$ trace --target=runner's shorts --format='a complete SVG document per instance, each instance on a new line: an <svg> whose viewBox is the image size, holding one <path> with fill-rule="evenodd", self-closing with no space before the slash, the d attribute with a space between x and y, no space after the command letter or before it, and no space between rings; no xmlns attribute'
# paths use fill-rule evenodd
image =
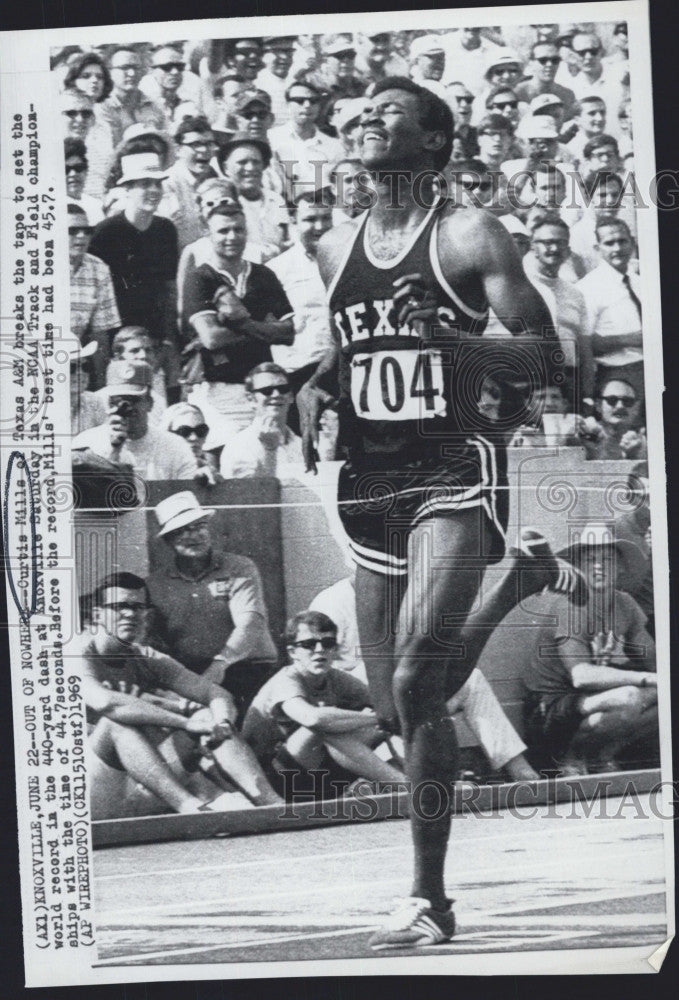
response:
<svg viewBox="0 0 679 1000"><path fill-rule="evenodd" d="M402 576L407 575L407 539L413 529L427 519L443 516L452 517L462 511L477 510L489 529L482 537L490 537L490 546L478 554L484 565L500 562L504 554L504 537L508 519L507 460L505 445L495 444L483 436L473 435L458 443L442 446L435 455L410 456L396 463L394 455L374 452L346 462L340 471L338 486L338 506L340 518L349 537L353 558L357 564L383 575Z"/></svg>

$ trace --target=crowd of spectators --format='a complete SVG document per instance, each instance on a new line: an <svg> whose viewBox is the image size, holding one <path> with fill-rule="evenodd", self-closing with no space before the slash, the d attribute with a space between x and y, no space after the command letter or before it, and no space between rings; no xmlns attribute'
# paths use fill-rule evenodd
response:
<svg viewBox="0 0 679 1000"><path fill-rule="evenodd" d="M239 432L261 433L258 448L268 450L270 434L251 411L259 389L245 388L252 369L273 361L286 372L292 401L331 339L324 291L315 259L317 241L325 231L369 206L370 182L361 171L358 138L373 85L391 75L408 76L445 100L454 112L455 136L451 159L441 172L440 185L457 203L495 213L513 235L527 274L547 303L567 361L559 434L552 415L534 407L535 420L517 432L514 445L581 444L588 458L645 458L641 293L636 232L634 164L626 22L603 24L541 24L517 28L390 32L105 45L86 51L70 46L52 55L63 129L70 246L72 332L84 347L96 340L86 391L103 393L117 330L133 327L147 338L146 360L153 368L151 424L160 427L165 407L185 400L200 408L207 429L202 467L239 477L275 472L277 461L239 463L228 456L228 445ZM74 410L74 433L87 428L95 409L84 404ZM288 407L289 430L300 431L294 401ZM506 333L501 317L491 316L488 333ZM326 452L334 451L330 425Z"/></svg>
<svg viewBox="0 0 679 1000"><path fill-rule="evenodd" d="M328 230L370 207L370 180L360 162L360 131L374 85L392 75L409 77L447 102L456 121L452 153L437 182L457 206L494 213L511 234L526 273L547 304L564 354L565 384L536 394L529 421L510 438L512 447L578 446L586 460L646 459L641 288L638 257L627 24L544 24L516 27L139 43L59 50L52 56L63 134L68 213L72 335L81 345L71 355L71 413L74 449L149 480L191 480L209 487L226 479L285 476L303 464L295 397L332 341L326 294L316 263L317 243ZM160 535L172 550L173 568L141 582L127 573L105 581L92 598L92 624L103 627L84 649L95 753L101 762L101 794L125 798L125 783L139 784L172 809L223 808L229 795L256 805L280 800L279 772L292 763L311 769L327 761L342 774L387 781L402 778L399 748L377 730L355 640L346 641L327 601L291 621L280 653L270 633L257 567L248 560L216 549L209 532L210 511L184 490L156 507ZM537 651L526 672L526 744L513 729L478 669L449 710L465 717L494 768L517 780L547 761L571 774L615 764L631 727L645 738L657 722L651 632L653 607L647 506L641 503L615 536L592 540L562 554L590 589L582 635L553 628L535 647L561 650L545 663ZM105 668L112 648L124 653L127 687L114 697ZM327 409L321 430L321 458L338 458L336 415ZM489 415L500 410L500 389L487 378L475 404ZM638 592L619 598L611 563L615 555ZM351 626L353 593L349 579L334 610ZM570 597L557 592L553 620L572 622ZM501 316L490 315L487 334L510 337ZM632 564L626 544L643 554L644 566ZM156 769L153 787L143 781L144 767ZM163 744L147 736L156 727ZM119 733L132 722L135 736Z"/></svg>

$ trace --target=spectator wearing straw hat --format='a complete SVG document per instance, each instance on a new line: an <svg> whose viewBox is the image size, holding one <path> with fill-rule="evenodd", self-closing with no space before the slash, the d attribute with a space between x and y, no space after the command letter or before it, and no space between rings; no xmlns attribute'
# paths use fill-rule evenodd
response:
<svg viewBox="0 0 679 1000"><path fill-rule="evenodd" d="M150 392L153 374L151 366L143 361L113 360L108 367L106 393L107 420L81 433L74 439L73 449L90 448L95 454L112 461L129 464L143 480L171 480L192 479L198 472L198 466L189 445L178 436L149 426L149 414L153 404Z"/></svg>
<svg viewBox="0 0 679 1000"><path fill-rule="evenodd" d="M224 551L215 542L210 528L214 510L202 507L192 492L184 491L171 495L157 505L155 511L159 527L158 535L172 551L173 559L171 566L152 573L147 582L155 614L151 640L153 645L167 652L195 673L225 688L234 698L241 716L255 692L273 671L278 654L271 635L260 575L255 563L247 557Z"/></svg>
<svg viewBox="0 0 679 1000"><path fill-rule="evenodd" d="M618 576L635 575L643 568L644 558L635 544L615 536L613 526L597 523L585 525L578 539L561 554L572 562L588 582L588 597L585 607L577 610L567 597L556 595L545 612L550 621L537 630L532 656L523 677L526 694L524 705L528 743L533 753L558 766L566 776L621 769L617 758L639 743L644 757L653 756L657 749L658 732L656 667L654 643L646 628L645 616L634 599L617 588Z"/></svg>

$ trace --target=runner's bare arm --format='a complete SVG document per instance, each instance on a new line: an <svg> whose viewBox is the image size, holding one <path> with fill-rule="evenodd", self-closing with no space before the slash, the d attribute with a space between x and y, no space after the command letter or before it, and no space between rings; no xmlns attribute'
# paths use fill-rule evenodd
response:
<svg viewBox="0 0 679 1000"><path fill-rule="evenodd" d="M308 381L301 388L297 396L297 403L300 419L305 470L316 474L318 457L317 453L319 421L323 410L332 407L336 401L332 395L323 388L324 379L328 376L335 377L339 359L339 335L331 317L329 317L333 343L319 362L316 370ZM317 260L321 276L327 289L338 269L348 241L352 238L356 223L351 222L342 224L326 233L319 243Z"/></svg>

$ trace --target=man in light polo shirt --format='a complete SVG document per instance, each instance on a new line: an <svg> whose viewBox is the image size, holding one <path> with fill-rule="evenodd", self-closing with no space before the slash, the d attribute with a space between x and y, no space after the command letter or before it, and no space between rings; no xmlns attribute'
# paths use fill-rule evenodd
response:
<svg viewBox="0 0 679 1000"><path fill-rule="evenodd" d="M219 549L211 537L210 524L214 511L202 507L193 493L185 491L170 495L156 506L155 513L160 529L158 534L173 552L172 566L152 573L147 581L154 612L151 641L156 648L167 652L193 672L227 689L233 697L241 715L254 694L275 668L277 652L271 637L259 570L251 559Z"/></svg>
<svg viewBox="0 0 679 1000"><path fill-rule="evenodd" d="M160 44L153 51L151 72L144 76L139 83L139 90L162 108L166 116L168 130L180 121L184 113L192 115L208 115L213 111L214 99L210 99L205 86L198 76L187 69L186 63L180 46Z"/></svg>

